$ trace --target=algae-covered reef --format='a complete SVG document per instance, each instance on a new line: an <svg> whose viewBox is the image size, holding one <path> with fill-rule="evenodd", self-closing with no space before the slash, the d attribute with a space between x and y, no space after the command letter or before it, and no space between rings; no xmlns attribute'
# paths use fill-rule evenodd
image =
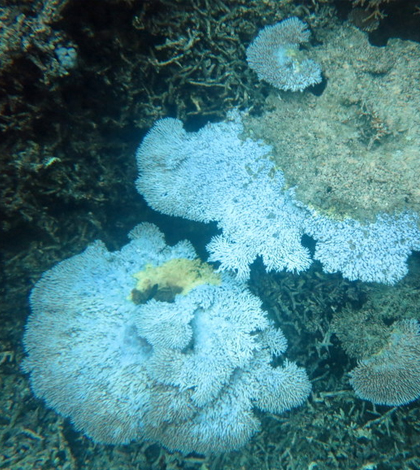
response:
<svg viewBox="0 0 420 470"><path fill-rule="evenodd" d="M313 53L322 66L327 84L321 96L310 94L273 95L269 102L272 108L265 116L252 119L249 126L253 133L275 146L275 162L283 170L290 185L297 185L296 194L303 202L328 213L362 219L371 217L380 212L394 213L409 209L420 212L420 195L417 178L420 159L418 150L420 145L418 133L419 125L420 92L417 85L420 78L419 64L420 46L416 42L390 39L385 47L371 46L367 35L350 24L325 29L316 36L323 43L315 48Z"/></svg>
<svg viewBox="0 0 420 470"><path fill-rule="evenodd" d="M155 120L168 116L184 120L187 131L195 131L209 121L221 121L233 106L250 110L253 136L264 138L276 148L275 162L300 198L325 213L366 219L376 212L394 212L403 208L418 212L418 113L418 37L419 23L415 2L368 0L362 1L194 0L87 0L83 2L71 0L4 1L1 6L0 53L0 204L2 269L1 274L0 420L0 469L102 469L106 468L154 470L303 469L414 469L420 466L420 414L417 400L402 407L375 406L357 398L349 383L349 372L357 366L357 361L384 349L396 323L419 319L419 254L409 260L409 275L393 287L346 281L338 274L324 274L316 262L304 273L265 273L258 259L251 269L250 290L260 297L271 321L282 329L289 342L288 357L307 370L314 389L306 405L285 414L258 415L262 430L240 451L204 457L194 453L184 456L147 441L121 446L97 445L73 428L71 424L35 398L21 369L24 324L29 312L27 297L36 280L56 263L82 251L92 240L102 238L110 251L122 247L127 232L138 223L151 220L167 233L169 244L189 237L202 257L214 228L154 214L135 190L135 149ZM245 50L261 29L293 16L306 22L313 35L309 47L322 67L323 81L319 87L296 94L274 90L247 67ZM369 35L346 22L349 14L357 8L362 30L369 16L376 20L374 31ZM304 236L303 244L312 252L314 241Z"/></svg>

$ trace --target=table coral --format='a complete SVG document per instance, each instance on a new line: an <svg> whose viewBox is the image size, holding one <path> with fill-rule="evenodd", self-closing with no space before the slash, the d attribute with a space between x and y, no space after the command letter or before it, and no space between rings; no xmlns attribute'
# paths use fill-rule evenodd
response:
<svg viewBox="0 0 420 470"><path fill-rule="evenodd" d="M261 301L247 290L246 286L227 273L220 275L211 272L210 267L197 266L195 253L190 243L183 241L172 247L166 245L162 234L153 224L141 224L130 233L131 242L118 252L110 253L100 241L90 246L85 252L62 262L43 275L31 293L32 314L28 321L23 343L27 354L23 368L30 376L31 386L36 396L45 400L46 404L71 420L76 427L97 442L112 444L123 444L135 440L153 440L173 450L204 453L227 451L241 447L259 430L260 423L253 411L255 407L277 413L302 404L312 388L305 370L286 360L280 368L271 366L274 357L284 353L287 343L281 331L273 326L261 309ZM173 295L170 299L158 300L159 283L150 288L140 303L132 292L143 287L141 272L153 283L158 278L151 275L153 265L160 277L169 269ZM193 275L190 290L185 285L185 266L189 262L203 280L201 285ZM173 271L175 265L181 265L178 287Z"/></svg>

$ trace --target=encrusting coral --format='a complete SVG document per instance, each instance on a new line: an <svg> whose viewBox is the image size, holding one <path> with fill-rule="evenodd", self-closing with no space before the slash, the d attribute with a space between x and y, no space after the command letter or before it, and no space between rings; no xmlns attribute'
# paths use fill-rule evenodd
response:
<svg viewBox="0 0 420 470"><path fill-rule="evenodd" d="M309 394L311 386L305 371L287 360L279 368L271 365L273 358L285 352L287 344L282 332L274 327L261 309L261 301L247 290L245 285L227 273L215 274L208 265L198 261L190 242L184 241L172 247L166 245L162 234L153 224L140 224L130 234L131 242L118 252L110 253L100 241L92 245L81 254L64 261L45 273L33 289L30 300L32 310L23 340L27 355L23 367L30 376L31 386L36 396L45 400L46 404L71 420L76 427L97 442L119 444L142 439L153 440L175 451L204 453L228 451L243 446L259 428L260 422L253 410L257 408L278 413L302 404Z"/></svg>

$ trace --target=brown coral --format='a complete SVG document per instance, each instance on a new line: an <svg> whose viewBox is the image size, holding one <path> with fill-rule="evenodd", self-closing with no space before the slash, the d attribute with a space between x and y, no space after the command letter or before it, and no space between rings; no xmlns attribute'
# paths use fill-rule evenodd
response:
<svg viewBox="0 0 420 470"><path fill-rule="evenodd" d="M397 406L406 404L420 397L420 324L415 320L404 320L394 323L388 344L377 353L367 359L360 361L358 366L351 373L350 383L359 397L377 404Z"/></svg>

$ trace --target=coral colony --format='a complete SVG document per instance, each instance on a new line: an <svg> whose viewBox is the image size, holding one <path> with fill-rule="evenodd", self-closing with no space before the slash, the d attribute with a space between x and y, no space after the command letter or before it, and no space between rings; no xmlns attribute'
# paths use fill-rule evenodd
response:
<svg viewBox="0 0 420 470"><path fill-rule="evenodd" d="M207 125L195 133L187 133L179 120L169 118L158 121L142 141L137 153L139 175L136 186L153 210L202 222L216 221L221 232L208 244L209 260L220 262L219 272L199 260L188 240L171 247L165 244L164 236L153 224L141 224L130 233L131 242L116 253L109 253L100 241L88 247L85 252L64 261L45 273L35 286L30 297L32 311L23 340L27 356L24 362L34 393L97 442L117 444L146 439L183 452L222 452L242 447L261 426L254 409L278 413L303 404L311 389L305 370L284 359L282 366L273 367L272 360L286 351L286 341L281 331L270 323L258 299L245 288L252 262L260 255L267 270L299 272L308 268L313 259L300 240L305 233L316 240L315 258L321 262L326 272L340 272L349 279L394 284L407 273L406 260L412 250L420 250L420 234L417 215L409 213L391 215L379 214L374 222L363 224L353 219L335 220L301 204L270 157L271 147L262 142L243 137L242 114L233 110L225 122ZM359 397L383 404L394 405L406 404L420 395L420 345L417 321L396 322L387 349L361 362L352 373L351 383ZM298 49L310 37L305 24L296 18L265 28L248 48L247 59L260 78L283 90L299 91L321 80L321 68Z"/></svg>
<svg viewBox="0 0 420 470"><path fill-rule="evenodd" d="M322 81L320 65L310 59L306 58L305 53L299 49L299 45L309 41L310 33L307 29L307 25L295 16L274 25L265 27L258 35L254 41L247 49L247 60L249 65L257 74L259 79L265 81L275 87L284 90L301 91L311 85L317 84Z"/></svg>
<svg viewBox="0 0 420 470"><path fill-rule="evenodd" d="M271 148L263 143L249 139L242 141L239 136L243 131L239 113L231 113L229 122L208 125L196 133L186 133L181 122L174 119L164 119L158 122L145 138L138 151L137 156L140 176L137 181L137 188L151 207L166 214L204 222L217 221L223 235L213 238L208 248L211 254L210 261L220 261L222 270L235 270L241 279L249 278L249 265L260 255L269 270L303 271L311 264L309 252L300 243L306 210L298 208L293 202L293 191L284 189L284 178L282 172L275 170L273 162L268 157Z"/></svg>
<svg viewBox="0 0 420 470"><path fill-rule="evenodd" d="M377 404L392 406L403 405L415 400L420 396L420 324L415 320L404 320L395 322L388 344L377 353L366 359L361 360L358 365L351 373L350 383L359 397Z"/></svg>
<svg viewBox="0 0 420 470"><path fill-rule="evenodd" d="M83 253L62 262L43 275L31 294L32 313L27 325L24 341L27 356L23 369L29 373L33 392L98 443L121 444L140 439L155 440L168 448L186 453L193 451L203 453L227 451L241 447L259 430L260 423L253 411L256 407L276 414L302 404L312 388L304 370L286 359L281 367L271 366L273 358L286 352L287 343L281 331L272 326L261 307L261 301L249 292L244 284L228 273L216 274L209 265L198 260L190 242L184 241L172 247L166 245L162 234L153 224L141 224L130 233L131 242L118 252L109 253L101 242L96 242Z"/></svg>
<svg viewBox="0 0 420 470"><path fill-rule="evenodd" d="M408 270L406 261L412 250L420 250L420 232L418 228L418 216L413 213L406 212L398 215L379 214L374 222L363 224L350 218L340 221L314 214L305 221L305 232L317 241L315 256L322 264L325 272L331 273L339 271L349 280L361 280L367 282L378 282L392 285L404 277Z"/></svg>
<svg viewBox="0 0 420 470"><path fill-rule="evenodd" d="M349 279L394 284L407 273L406 261L412 250L420 250L420 234L417 215L409 213L392 216L384 214L378 216L375 222L364 224L350 218L339 222L304 206L295 199L293 189L287 189L283 173L275 167L270 157L271 148L262 142L239 138L243 131L240 113L232 112L226 122L207 125L195 134L185 132L180 121L169 119L158 121L140 145L137 155L139 174L137 188L151 207L163 213L204 222L217 221L222 234L214 237L208 246L211 261L220 261L222 270L234 270L242 280L249 276L249 265L260 255L267 270L299 272L308 268L311 262L309 252L301 243L302 234L308 234L317 241L314 258L322 262L325 272L340 272Z"/></svg>

